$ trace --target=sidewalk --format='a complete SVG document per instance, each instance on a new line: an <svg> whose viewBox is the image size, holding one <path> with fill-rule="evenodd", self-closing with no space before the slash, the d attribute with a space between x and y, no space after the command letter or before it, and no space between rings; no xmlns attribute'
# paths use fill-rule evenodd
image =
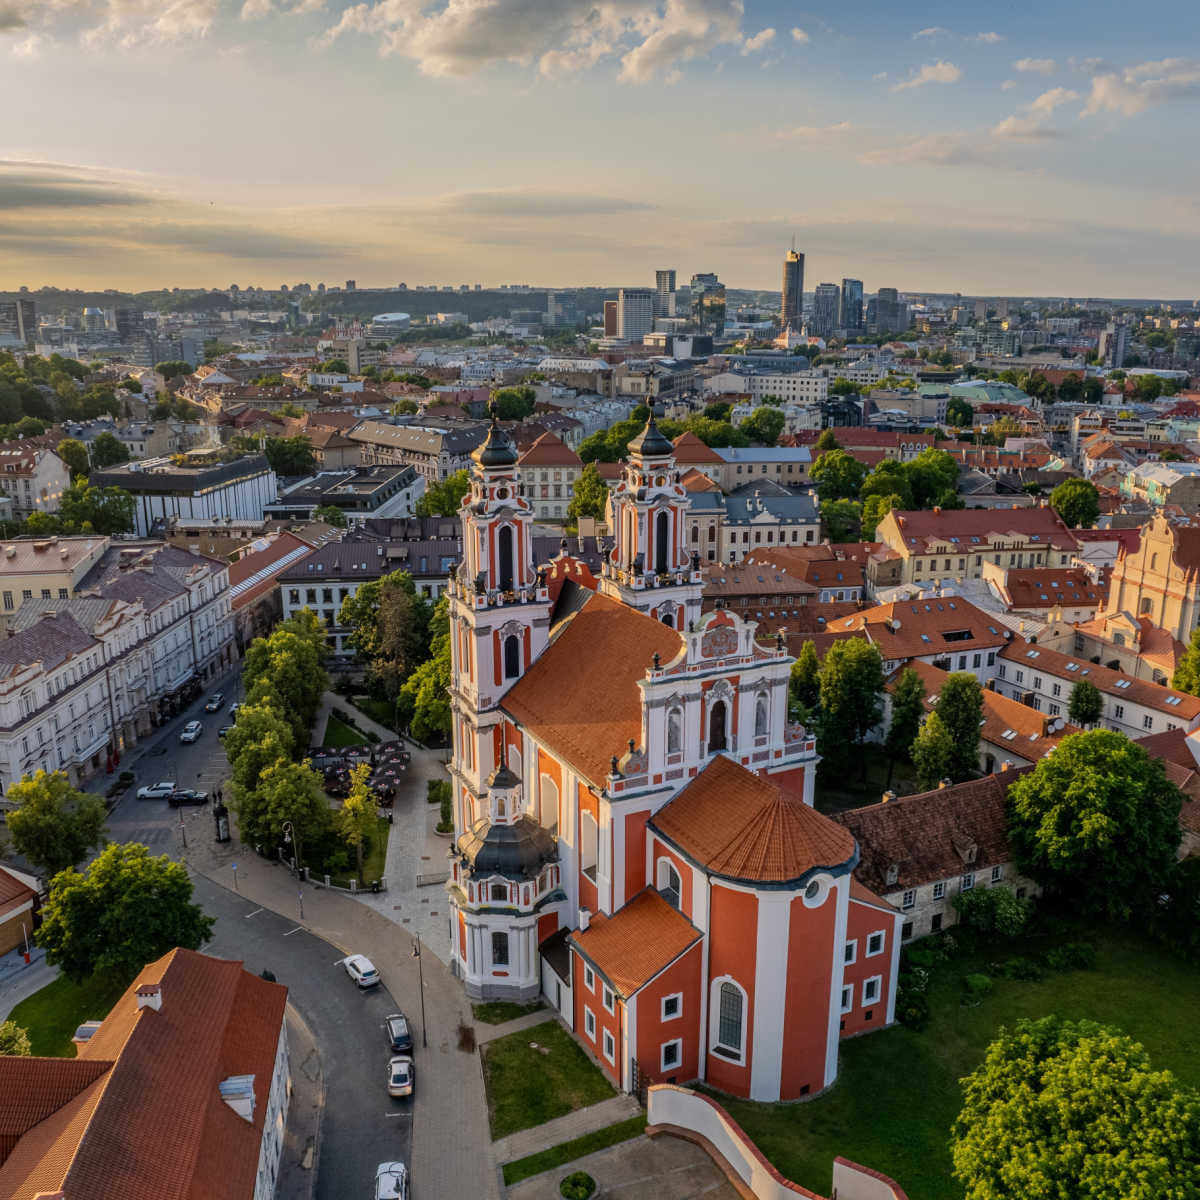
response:
<svg viewBox="0 0 1200 1200"><path fill-rule="evenodd" d="M535 1011L501 1024L491 1025L479 1022L476 1026L476 1043L481 1046L513 1033L544 1024L549 1020L558 1017L551 1008L542 1007Z"/></svg>
<svg viewBox="0 0 1200 1200"><path fill-rule="evenodd" d="M492 1148L497 1161L502 1165L554 1147L638 1115L641 1109L636 1097L626 1094L620 1094L602 1102L575 1111L532 1128L518 1131L494 1142Z"/></svg>
<svg viewBox="0 0 1200 1200"><path fill-rule="evenodd" d="M319 1162L320 1132L325 1100L325 1087L319 1048L305 1021L289 1002L286 1009L289 1065L292 1082L292 1091L276 1190L277 1200L310 1200L315 1190Z"/></svg>
<svg viewBox="0 0 1200 1200"><path fill-rule="evenodd" d="M30 964L25 964L21 951L15 950L0 958L0 1022L4 1021L18 1004L57 978L58 970L45 962L45 950L33 948Z"/></svg>

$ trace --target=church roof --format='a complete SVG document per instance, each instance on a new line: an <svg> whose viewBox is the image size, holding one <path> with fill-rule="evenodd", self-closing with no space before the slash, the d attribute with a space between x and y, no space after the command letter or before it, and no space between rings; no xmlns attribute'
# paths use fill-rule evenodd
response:
<svg viewBox="0 0 1200 1200"><path fill-rule="evenodd" d="M499 875L509 878L524 879L536 877L545 863L558 860L555 839L530 814L524 814L511 824L492 823L484 816L458 840L458 850L470 864L476 876ZM513 777L513 786L520 782Z"/></svg>
<svg viewBox="0 0 1200 1200"><path fill-rule="evenodd" d="M529 670L506 695L501 705L510 716L594 783L601 783L609 773L611 756L625 754L629 739L641 740L641 694L636 684L650 667L656 651L664 664L674 658L683 646L679 633L655 620L608 597L591 593Z"/></svg>
<svg viewBox="0 0 1200 1200"><path fill-rule="evenodd" d="M673 444L662 434L651 415L642 431L631 440L628 445L629 452L644 457L664 457L673 454Z"/></svg>
<svg viewBox="0 0 1200 1200"><path fill-rule="evenodd" d="M485 441L473 452L471 456L478 465L485 468L515 465L518 461L518 451L504 430L500 426L493 406L492 421Z"/></svg>
<svg viewBox="0 0 1200 1200"><path fill-rule="evenodd" d="M814 870L839 868L856 860L855 840L849 831L794 796L727 757L717 755L697 777L653 817L649 826L699 865L714 875L770 886L794 885Z"/></svg>

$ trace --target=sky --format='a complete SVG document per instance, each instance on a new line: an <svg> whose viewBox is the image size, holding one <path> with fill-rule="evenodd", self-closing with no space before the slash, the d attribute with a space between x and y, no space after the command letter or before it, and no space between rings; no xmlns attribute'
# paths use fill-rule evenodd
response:
<svg viewBox="0 0 1200 1200"><path fill-rule="evenodd" d="M1200 55L1200 4L1167 0L1142 17L1126 3L1061 3L804 6L775 0L171 0L0 0L0 285L139 288L357 281L360 287L422 284L646 285L658 267L717 272L730 287L779 288L780 262L793 240L807 254L806 287L851 275L867 285L968 294L1187 297L1200 293L1200 155L1196 154L1200 80Z"/></svg>

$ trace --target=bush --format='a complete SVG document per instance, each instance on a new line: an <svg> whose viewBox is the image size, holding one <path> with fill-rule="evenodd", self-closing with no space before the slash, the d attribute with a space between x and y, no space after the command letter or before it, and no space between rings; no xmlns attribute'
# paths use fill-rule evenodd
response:
<svg viewBox="0 0 1200 1200"><path fill-rule="evenodd" d="M1031 905L1028 901L1018 899L1013 891L1006 887L998 887L973 889L957 896L954 902L960 921L965 928L984 934L994 934L1003 938L1017 937L1024 929L1028 921Z"/></svg>
<svg viewBox="0 0 1200 1200"><path fill-rule="evenodd" d="M921 966L899 973L898 980L896 1006L896 1017L905 1026L918 1031L923 1028L929 1019L930 1011L927 995L930 973Z"/></svg>
<svg viewBox="0 0 1200 1200"><path fill-rule="evenodd" d="M367 730L364 735L370 744L378 744L381 740L379 735L372 730Z"/></svg>
<svg viewBox="0 0 1200 1200"><path fill-rule="evenodd" d="M564 1200L589 1200L597 1188L594 1179L584 1171L576 1171L562 1180L560 1184L560 1193Z"/></svg>
<svg viewBox="0 0 1200 1200"><path fill-rule="evenodd" d="M435 779L427 781L427 802L431 804L443 804L453 796L448 780Z"/></svg>
<svg viewBox="0 0 1200 1200"><path fill-rule="evenodd" d="M1086 942L1069 942L1051 950L1045 955L1046 964L1051 970L1062 971L1092 968L1096 963L1096 946Z"/></svg>
<svg viewBox="0 0 1200 1200"><path fill-rule="evenodd" d="M977 972L964 977L964 985L969 999L980 1000L993 990L993 982L989 976Z"/></svg>
<svg viewBox="0 0 1200 1200"><path fill-rule="evenodd" d="M1032 981L1040 980L1043 975L1043 968L1035 961L1025 957L1018 956L1007 960L1000 966L999 971L1005 978L1013 980Z"/></svg>
<svg viewBox="0 0 1200 1200"><path fill-rule="evenodd" d="M947 961L947 956L938 942L934 939L926 939L923 944L905 950L905 960L910 966L927 970L938 964Z"/></svg>
<svg viewBox="0 0 1200 1200"><path fill-rule="evenodd" d="M440 802L440 810L437 831L444 833L453 831L453 822L452 799L448 786Z"/></svg>

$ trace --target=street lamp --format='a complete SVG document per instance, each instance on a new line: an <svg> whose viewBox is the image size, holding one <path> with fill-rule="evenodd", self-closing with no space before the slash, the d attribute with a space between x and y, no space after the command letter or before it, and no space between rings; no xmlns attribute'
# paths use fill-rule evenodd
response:
<svg viewBox="0 0 1200 1200"><path fill-rule="evenodd" d="M412 955L417 961L418 965L421 1008L422 1040L423 1048L427 1048L427 1038L425 1004L423 981L423 966L422 961L420 939L418 934L413 946Z"/></svg>
<svg viewBox="0 0 1200 1200"><path fill-rule="evenodd" d="M188 848L187 844L186 829L182 808L180 811L179 826L182 842L182 848L185 852Z"/></svg>
<svg viewBox="0 0 1200 1200"><path fill-rule="evenodd" d="M295 835L294 824L290 821L284 821L282 825L282 830L285 844L290 845L295 844L295 865L293 869L296 874L299 874L301 870L299 837Z"/></svg>

